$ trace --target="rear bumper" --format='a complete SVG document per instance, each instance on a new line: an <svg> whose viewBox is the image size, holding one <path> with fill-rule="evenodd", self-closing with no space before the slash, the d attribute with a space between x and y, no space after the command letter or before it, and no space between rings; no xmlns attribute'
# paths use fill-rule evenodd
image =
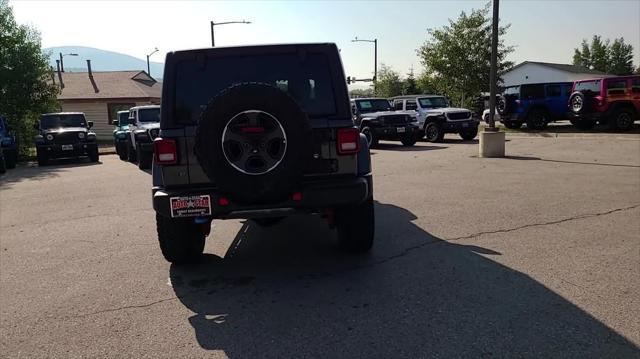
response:
<svg viewBox="0 0 640 359"><path fill-rule="evenodd" d="M365 176L346 179L326 180L306 183L301 190L301 200L297 201L290 199L277 203L262 205L248 205L231 202L221 206L219 200L222 196L216 188L207 187L203 188L185 188L165 189L157 186L152 189L153 207L158 214L168 217L172 217L171 202L171 197L186 197L206 195L210 196L211 210L211 217L223 219L238 218L255 218L277 216L284 216L302 212L307 213L319 212L325 209L360 203L373 195L372 177L370 174Z"/></svg>
<svg viewBox="0 0 640 359"><path fill-rule="evenodd" d="M94 143L77 143L64 145L60 144L37 144L37 152L45 154L50 158L62 158L69 157L88 156L92 152L97 150L97 143L93 142ZM72 146L72 148L63 150L63 146Z"/></svg>
<svg viewBox="0 0 640 359"><path fill-rule="evenodd" d="M473 129L477 129L479 122L475 120L471 120L451 121L446 121L442 123L442 127L445 132L456 132L465 131Z"/></svg>

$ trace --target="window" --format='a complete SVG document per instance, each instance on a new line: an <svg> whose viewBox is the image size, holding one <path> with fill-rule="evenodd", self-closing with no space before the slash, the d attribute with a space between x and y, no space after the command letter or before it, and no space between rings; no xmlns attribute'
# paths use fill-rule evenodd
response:
<svg viewBox="0 0 640 359"><path fill-rule="evenodd" d="M560 85L548 85L547 88L547 97L557 97L561 96L561 89Z"/></svg>
<svg viewBox="0 0 640 359"><path fill-rule="evenodd" d="M113 120L117 119L117 112L120 111L127 110L127 112L130 108L135 106L135 103L109 103L107 104L108 110L108 124L111 125L113 124Z"/></svg>
<svg viewBox="0 0 640 359"><path fill-rule="evenodd" d="M622 79L623 80L610 80L605 82L605 83L607 87L607 94L610 95L623 95L625 94L626 84L626 80Z"/></svg>
<svg viewBox="0 0 640 359"><path fill-rule="evenodd" d="M538 85L525 85L521 86L521 99L541 99L545 97L544 85L540 84Z"/></svg>
<svg viewBox="0 0 640 359"><path fill-rule="evenodd" d="M407 111L416 110L417 108L417 104L415 100L407 100L406 103L406 109Z"/></svg>
<svg viewBox="0 0 640 359"><path fill-rule="evenodd" d="M403 100L395 100L394 103L394 109L397 110L403 110Z"/></svg>
<svg viewBox="0 0 640 359"><path fill-rule="evenodd" d="M85 117L83 114L56 114L54 115L44 115L40 117L40 128L45 129L49 128L66 127L86 127L87 125Z"/></svg>
<svg viewBox="0 0 640 359"><path fill-rule="evenodd" d="M600 80L592 80L590 81L584 81L576 83L575 87L575 91L588 92L596 93L600 93Z"/></svg>
<svg viewBox="0 0 640 359"><path fill-rule="evenodd" d="M361 113L366 113L382 111L391 111L391 106L390 102L384 99L370 99L368 100L355 100L357 106Z"/></svg>
<svg viewBox="0 0 640 359"><path fill-rule="evenodd" d="M632 87L631 89L633 93L640 93L640 77L637 77L632 79Z"/></svg>
<svg viewBox="0 0 640 359"><path fill-rule="evenodd" d="M425 98L420 98L419 100L421 108L428 108L426 109L439 108L448 107L448 103L446 99L443 97L427 97Z"/></svg>

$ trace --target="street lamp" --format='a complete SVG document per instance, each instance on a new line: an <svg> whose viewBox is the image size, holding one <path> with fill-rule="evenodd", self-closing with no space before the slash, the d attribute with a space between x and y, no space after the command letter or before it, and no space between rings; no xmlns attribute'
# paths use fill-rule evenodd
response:
<svg viewBox="0 0 640 359"><path fill-rule="evenodd" d="M250 23L252 22L243 20L241 21L232 21L215 23L212 21L210 21L211 31L211 37L212 47L215 47L214 34L214 26L218 25L235 24L252 24Z"/></svg>
<svg viewBox="0 0 640 359"><path fill-rule="evenodd" d="M78 56L78 54L76 53L68 53L64 54L61 52L59 53L60 61L61 72L64 72L64 68L63 59L64 56Z"/></svg>
<svg viewBox="0 0 640 359"><path fill-rule="evenodd" d="M358 37L356 37L350 41L355 42L365 42L374 43L374 74L373 79L374 91L374 95L376 91L377 73L377 38L372 40L362 39L358 39Z"/></svg>
<svg viewBox="0 0 640 359"><path fill-rule="evenodd" d="M155 47L154 51L153 51L149 54L146 55L147 63L147 72L149 76L151 76L150 69L150 64L149 60L150 56L159 51L157 47Z"/></svg>

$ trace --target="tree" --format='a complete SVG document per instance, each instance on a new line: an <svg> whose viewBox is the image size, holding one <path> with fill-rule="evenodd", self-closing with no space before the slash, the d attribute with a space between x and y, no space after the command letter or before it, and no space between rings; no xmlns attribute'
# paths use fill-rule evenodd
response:
<svg viewBox="0 0 640 359"><path fill-rule="evenodd" d="M34 29L25 25L18 25L14 18L12 9L9 5L7 0L0 0L0 113L6 117L11 127L18 137L23 151L31 143L33 132L32 126L38 115L59 108L56 99L59 90L57 86L51 82L52 72L48 63L48 56L42 52L39 33Z"/></svg>
<svg viewBox="0 0 640 359"><path fill-rule="evenodd" d="M402 94L403 83L398 72L394 71L391 67L381 64L380 70L378 72L375 95L381 97L390 97L397 96Z"/></svg>
<svg viewBox="0 0 640 359"><path fill-rule="evenodd" d="M406 95L411 95L418 94L421 92L418 88L417 82L414 75L413 69L411 69L411 71L407 74L407 78L403 81L402 88L402 93Z"/></svg>
<svg viewBox="0 0 640 359"><path fill-rule="evenodd" d="M590 44L584 39L581 44L581 49L574 49L573 64L585 67L590 69L617 75L625 75L632 74L634 70L633 61L633 49L632 45L624 43L624 38L614 39L612 44L608 38L605 42L600 36L594 35Z"/></svg>
<svg viewBox="0 0 640 359"><path fill-rule="evenodd" d="M449 25L438 29L428 29L429 37L417 51L424 66L425 75L432 79L440 93L459 100L463 107L466 99L472 99L482 92L488 92L490 88L491 40L491 19L489 15L489 5L482 9L473 9L469 15L463 11L456 21L449 19ZM505 45L503 41L499 40L497 57L498 61L498 82L501 82L502 75L514 65L511 61L506 61L506 56L513 51L513 47ZM509 26L499 26L499 36L504 36Z"/></svg>

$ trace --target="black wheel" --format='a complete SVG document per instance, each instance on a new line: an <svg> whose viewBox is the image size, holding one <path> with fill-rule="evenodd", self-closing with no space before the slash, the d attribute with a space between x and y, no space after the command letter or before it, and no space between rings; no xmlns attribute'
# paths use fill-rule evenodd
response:
<svg viewBox="0 0 640 359"><path fill-rule="evenodd" d="M435 122L430 122L425 125L424 131L425 133L425 137L428 142L442 142L444 137L444 132L441 125Z"/></svg>
<svg viewBox="0 0 640 359"><path fill-rule="evenodd" d="M16 167L18 156L18 151L17 149L14 149L10 150L6 150L4 151L5 163L7 169L12 169Z"/></svg>
<svg viewBox="0 0 640 359"><path fill-rule="evenodd" d="M509 103L508 99L504 96L500 94L497 99L496 109L499 115L503 116L504 115L508 113L510 109L509 107Z"/></svg>
<svg viewBox="0 0 640 359"><path fill-rule="evenodd" d="M548 112L542 109L532 109L528 114L526 120L527 128L530 130L543 130L547 125L550 120Z"/></svg>
<svg viewBox="0 0 640 359"><path fill-rule="evenodd" d="M0 174L2 174L6 173L7 168L6 167L6 161L4 156L0 155Z"/></svg>
<svg viewBox="0 0 640 359"><path fill-rule="evenodd" d="M304 163L312 154L312 132L307 115L293 98L287 93L269 84L251 83L244 83L229 87L214 97L205 108L196 131L194 151L204 172L219 188L224 195L237 202L254 204L278 202L289 198L302 179ZM288 87L294 93L308 91L309 81L290 81Z"/></svg>
<svg viewBox="0 0 640 359"><path fill-rule="evenodd" d="M158 237L161 251L166 260L174 264L185 264L195 262L200 258L203 252L205 244L205 235L195 222L193 218L169 218L156 214L156 220Z"/></svg>
<svg viewBox="0 0 640 359"><path fill-rule="evenodd" d="M510 121L502 121L503 124L506 128L511 129L520 129L523 124L522 122Z"/></svg>
<svg viewBox="0 0 640 359"><path fill-rule="evenodd" d="M571 122L574 126L580 130L588 130L593 129L596 123L592 120L588 120L584 119L586 120L572 120Z"/></svg>
<svg viewBox="0 0 640 359"><path fill-rule="evenodd" d="M48 164L49 160L48 155L45 153L37 151L37 158L38 166L45 166Z"/></svg>
<svg viewBox="0 0 640 359"><path fill-rule="evenodd" d="M131 143L127 142L127 146L126 144L127 150L127 160L132 163L135 163L137 160L137 154L136 149L134 149Z"/></svg>
<svg viewBox="0 0 640 359"><path fill-rule="evenodd" d="M373 199L371 196L361 204L337 209L335 214L336 218L336 222L340 247L347 252L358 253L369 251L373 245L375 229L375 219Z"/></svg>
<svg viewBox="0 0 640 359"><path fill-rule="evenodd" d="M138 160L138 168L142 170L150 168L152 163L152 159L153 153L151 152L145 152L141 150L140 146L138 146L136 156Z"/></svg>
<svg viewBox="0 0 640 359"><path fill-rule="evenodd" d="M576 114L580 114L586 112L587 107L588 103L587 104L587 99L584 93L577 91L570 95L569 102L570 111Z"/></svg>
<svg viewBox="0 0 640 359"><path fill-rule="evenodd" d="M91 162L98 162L99 160L99 151L96 145L96 148L89 151L88 156Z"/></svg>
<svg viewBox="0 0 640 359"><path fill-rule="evenodd" d="M375 132L371 127L366 126L361 129L361 133L364 134L367 140L369 147L370 148L374 148L378 146L379 140Z"/></svg>
<svg viewBox="0 0 640 359"><path fill-rule="evenodd" d="M468 141L472 140L477 136L478 132L477 126L476 128L466 130L459 133L460 136L463 140Z"/></svg>
<svg viewBox="0 0 640 359"><path fill-rule="evenodd" d="M631 129L633 126L635 114L631 109L627 108L619 108L614 111L609 121L609 126L611 130L627 131Z"/></svg>
<svg viewBox="0 0 640 359"><path fill-rule="evenodd" d="M120 159L126 161L127 159L127 149L126 147L127 143L125 142L116 142L115 146L116 152Z"/></svg>
<svg viewBox="0 0 640 359"><path fill-rule="evenodd" d="M271 227L276 225L281 222L284 218L285 217L270 217L268 218L257 218L253 219L254 222L259 225L263 227Z"/></svg>
<svg viewBox="0 0 640 359"><path fill-rule="evenodd" d="M405 138L401 139L401 143L405 146L409 147L415 145L415 144L417 141L417 139L413 137L407 137L409 138Z"/></svg>

